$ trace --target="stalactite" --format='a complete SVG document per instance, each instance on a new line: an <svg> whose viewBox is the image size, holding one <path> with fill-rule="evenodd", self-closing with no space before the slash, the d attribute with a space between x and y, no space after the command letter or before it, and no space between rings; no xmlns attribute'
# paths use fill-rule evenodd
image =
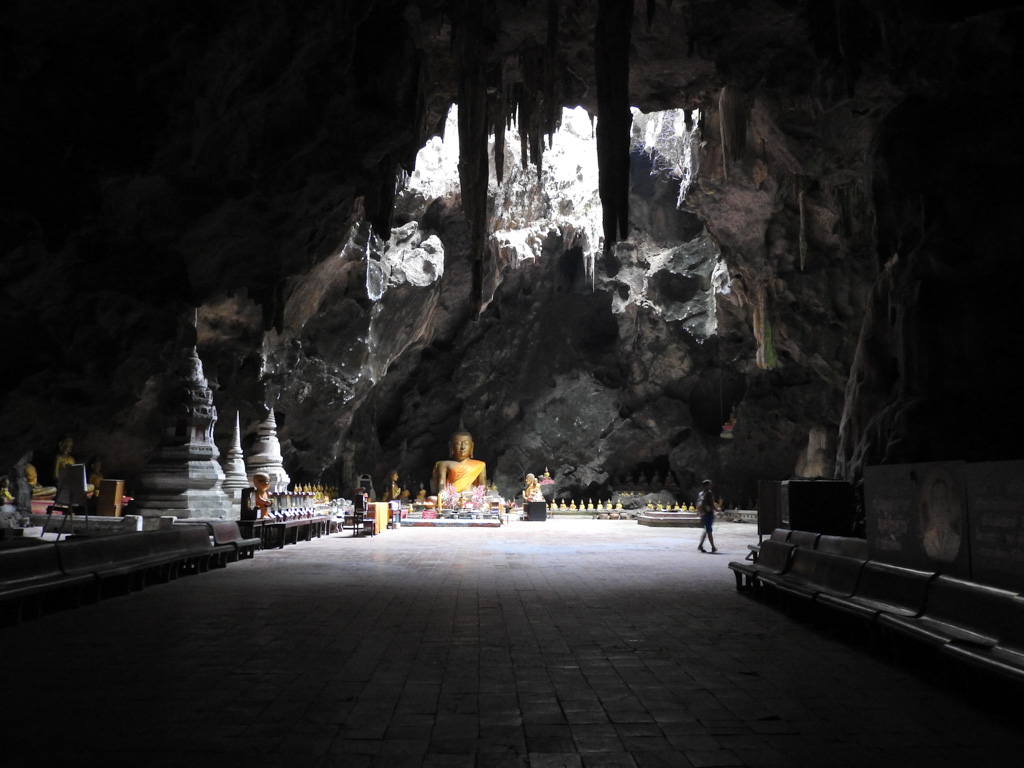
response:
<svg viewBox="0 0 1024 768"><path fill-rule="evenodd" d="M494 134L494 151L495 173L498 184L503 183L505 140L505 131L507 120L506 94L504 88L498 88L493 101L490 105L492 112L489 121Z"/></svg>
<svg viewBox="0 0 1024 768"><path fill-rule="evenodd" d="M799 251L800 271L803 272L806 264L807 249L806 226L805 191L801 185L798 195L799 221Z"/></svg>
<svg viewBox="0 0 1024 768"><path fill-rule="evenodd" d="M549 0L548 7L548 22L547 35L544 52L544 92L545 108L544 131L547 136L550 149L553 134L561 124L561 110L562 106L557 87L558 57L559 7L558 0Z"/></svg>
<svg viewBox="0 0 1024 768"><path fill-rule="evenodd" d="M772 328L767 316L767 301L762 289L761 293L753 311L753 327L755 338L757 343L756 362L759 368L769 370L773 368L776 362L772 338Z"/></svg>
<svg viewBox="0 0 1024 768"><path fill-rule="evenodd" d="M472 317L478 319L482 310L484 253L486 226L487 187L489 174L488 151L488 110L487 85L484 68L486 58L487 20L495 17L492 3L475 0L461 0L452 29L452 43L459 74L458 88L460 157L459 164L462 204L470 229L470 251L472 255Z"/></svg>
<svg viewBox="0 0 1024 768"><path fill-rule="evenodd" d="M374 169L372 182L368 187L364 200L365 216L376 232L386 240L390 236L391 220L393 212L398 168L397 160L391 154L386 154Z"/></svg>
<svg viewBox="0 0 1024 768"><path fill-rule="evenodd" d="M746 130L748 116L746 99L744 94L738 89L733 86L724 86L720 92L719 103L719 118L722 149L723 177L728 180L728 160L740 160L745 150Z"/></svg>
<svg viewBox="0 0 1024 768"><path fill-rule="evenodd" d="M619 237L626 238L628 231L629 155L631 116L628 84L631 29L634 5L633 0L600 0L595 38L595 67L598 109L597 144L599 167L599 193L602 205L605 252L609 252Z"/></svg>

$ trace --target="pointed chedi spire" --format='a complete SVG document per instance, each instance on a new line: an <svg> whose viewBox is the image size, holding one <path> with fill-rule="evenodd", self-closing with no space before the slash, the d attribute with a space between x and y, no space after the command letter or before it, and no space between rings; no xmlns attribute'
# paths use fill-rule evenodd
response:
<svg viewBox="0 0 1024 768"><path fill-rule="evenodd" d="M240 429L240 416L236 410L236 420L231 448L227 452L224 466L225 478L222 488L232 497L233 501L238 501L241 495L241 491L249 486L241 444Z"/></svg>

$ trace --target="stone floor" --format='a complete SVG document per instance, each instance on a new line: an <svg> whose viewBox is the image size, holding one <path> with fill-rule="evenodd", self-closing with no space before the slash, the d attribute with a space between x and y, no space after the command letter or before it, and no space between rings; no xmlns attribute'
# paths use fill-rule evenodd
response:
<svg viewBox="0 0 1024 768"><path fill-rule="evenodd" d="M482 768L781 766L1019 766L1024 738L1016 712L977 703L919 662L908 667L736 592L728 561L742 558L756 535L752 524L721 524L717 554L699 554L694 529L654 529L623 521L553 520L543 523L514 523L499 529L400 529L369 538L338 535L276 551L215 571L0 631L7 658L0 677L5 712L0 764L142 766L366 766Z"/></svg>

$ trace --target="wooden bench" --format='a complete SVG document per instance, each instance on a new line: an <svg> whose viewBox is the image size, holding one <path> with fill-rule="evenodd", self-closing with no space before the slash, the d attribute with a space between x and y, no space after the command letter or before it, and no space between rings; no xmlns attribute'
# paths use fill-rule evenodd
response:
<svg viewBox="0 0 1024 768"><path fill-rule="evenodd" d="M215 521L206 523L213 546L211 556L211 563L220 567L226 566L230 562L236 562L241 559L250 559L254 557L256 549L261 546L261 539L257 537L243 537L238 522L234 521Z"/></svg>
<svg viewBox="0 0 1024 768"><path fill-rule="evenodd" d="M815 548L820 551L859 559L863 561L868 561L868 551L866 539L827 535L821 535Z"/></svg>
<svg viewBox="0 0 1024 768"><path fill-rule="evenodd" d="M904 616L885 612L878 616L879 625L928 645L939 646L954 642L977 648L992 648L997 645L1001 634L1005 631L1003 614L1012 611L1016 594L1006 590L946 576L940 574L928 586L924 611L918 616Z"/></svg>
<svg viewBox="0 0 1024 768"><path fill-rule="evenodd" d="M772 532L769 538L770 540L787 543L790 533L790 529L776 528ZM759 540L758 544L747 544L748 554L745 559L756 562L763 542L759 535Z"/></svg>
<svg viewBox="0 0 1024 768"><path fill-rule="evenodd" d="M759 578L764 584L776 589L784 595L808 601L813 601L824 595L840 598L847 598L855 594L861 573L867 560L797 546L794 551L790 569L780 574L762 574Z"/></svg>
<svg viewBox="0 0 1024 768"><path fill-rule="evenodd" d="M154 581L166 582L184 573L198 573L208 569L212 546L206 529L202 526L182 525L170 529L99 537L74 537L58 542L56 546L62 569L66 575L80 578L91 574L95 580L98 597L111 590L122 594L133 589L140 589Z"/></svg>
<svg viewBox="0 0 1024 768"><path fill-rule="evenodd" d="M1016 595L1010 598L998 597L999 613L984 625L998 638L996 644L992 646L966 642L956 638L941 646L941 652L955 659L1024 686L1024 596Z"/></svg>
<svg viewBox="0 0 1024 768"><path fill-rule="evenodd" d="M821 533L796 530L792 530L787 540L787 543L807 549L816 549Z"/></svg>
<svg viewBox="0 0 1024 768"><path fill-rule="evenodd" d="M16 624L27 618L35 618L42 614L45 605L59 594L74 603L78 602L77 590L84 585L89 586L93 580L89 577L77 578L67 576L61 569L55 542L40 542L0 548L0 625Z"/></svg>
<svg viewBox="0 0 1024 768"><path fill-rule="evenodd" d="M783 573L789 568L795 545L770 539L762 542L756 562L735 561L728 564L733 571L736 579L736 589L741 591L747 589L759 587L759 576L770 574L775 575Z"/></svg>
<svg viewBox="0 0 1024 768"><path fill-rule="evenodd" d="M930 572L920 571L875 561L868 561L862 567L855 593L847 597L828 594L819 594L818 603L871 622L884 612L893 615L908 617L918 616L923 612L928 585L937 574Z"/></svg>

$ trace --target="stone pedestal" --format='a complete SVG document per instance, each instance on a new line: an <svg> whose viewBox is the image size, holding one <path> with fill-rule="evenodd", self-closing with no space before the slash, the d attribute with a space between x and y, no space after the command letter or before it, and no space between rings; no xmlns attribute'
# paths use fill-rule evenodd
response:
<svg viewBox="0 0 1024 768"><path fill-rule="evenodd" d="M277 435L274 411L270 409L267 419L259 425L257 430L258 436L245 462L247 477L250 483L254 474L261 472L266 474L270 479L270 493L282 493L288 490L290 478L284 468L280 445Z"/></svg>
<svg viewBox="0 0 1024 768"><path fill-rule="evenodd" d="M213 440L213 428L217 419L217 413L196 349L192 348L183 358L178 369L169 377L160 403L167 415L166 428L159 446L152 452L138 480L133 510L147 518L176 517L230 518L237 517L223 488L224 474L218 462L219 452Z"/></svg>

